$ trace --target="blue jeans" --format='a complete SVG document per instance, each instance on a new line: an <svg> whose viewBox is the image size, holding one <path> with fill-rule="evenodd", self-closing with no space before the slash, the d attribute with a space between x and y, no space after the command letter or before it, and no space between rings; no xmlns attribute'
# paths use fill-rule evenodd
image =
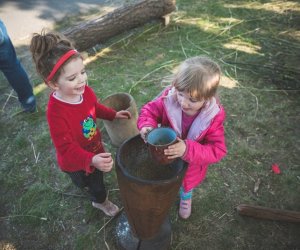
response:
<svg viewBox="0 0 300 250"><path fill-rule="evenodd" d="M25 111L33 112L36 108L36 102L35 97L33 94L33 90L31 85L27 74L16 55L14 47L9 37L4 23L0 19L0 69L3 73L11 86L15 91L22 106Z"/></svg>

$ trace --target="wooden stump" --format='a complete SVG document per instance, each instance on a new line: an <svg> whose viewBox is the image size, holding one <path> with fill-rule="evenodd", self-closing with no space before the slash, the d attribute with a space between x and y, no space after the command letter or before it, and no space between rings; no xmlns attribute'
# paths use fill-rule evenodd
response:
<svg viewBox="0 0 300 250"><path fill-rule="evenodd" d="M160 19L175 10L175 0L142 0L131 4L125 5L105 15L92 20L83 22L64 31L63 34L75 42L76 48L81 51L92 47L99 43L107 40L112 37L130 29L137 27L148 22L153 19Z"/></svg>

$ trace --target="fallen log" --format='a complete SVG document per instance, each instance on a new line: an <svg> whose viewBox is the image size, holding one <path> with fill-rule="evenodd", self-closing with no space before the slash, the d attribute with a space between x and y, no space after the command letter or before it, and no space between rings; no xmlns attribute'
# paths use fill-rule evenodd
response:
<svg viewBox="0 0 300 250"><path fill-rule="evenodd" d="M283 210L264 207L251 205L242 204L236 207L238 214L252 217L262 219L272 220L276 220L290 222L300 223L300 212L287 210Z"/></svg>
<svg viewBox="0 0 300 250"><path fill-rule="evenodd" d="M103 42L114 36L119 34L125 31L139 26L148 22L153 19L160 19L175 10L175 0L142 0L120 7L109 13L92 20L82 22L75 26L63 31L64 35L74 41L77 49L81 51L92 47L99 43Z"/></svg>

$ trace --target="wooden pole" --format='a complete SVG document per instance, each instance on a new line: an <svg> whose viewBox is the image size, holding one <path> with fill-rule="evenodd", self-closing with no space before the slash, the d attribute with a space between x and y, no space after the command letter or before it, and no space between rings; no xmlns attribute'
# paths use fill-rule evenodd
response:
<svg viewBox="0 0 300 250"><path fill-rule="evenodd" d="M248 216L261 219L276 220L290 222L300 223L300 212L287 210L283 210L264 207L251 205L242 204L236 207L236 209L239 214L242 215Z"/></svg>
<svg viewBox="0 0 300 250"><path fill-rule="evenodd" d="M175 0L142 0L126 5L104 15L92 20L86 21L68 29L63 32L64 35L75 42L76 48L81 51L92 47L101 42L103 42L114 36L146 23L154 19L159 20L176 9Z"/></svg>

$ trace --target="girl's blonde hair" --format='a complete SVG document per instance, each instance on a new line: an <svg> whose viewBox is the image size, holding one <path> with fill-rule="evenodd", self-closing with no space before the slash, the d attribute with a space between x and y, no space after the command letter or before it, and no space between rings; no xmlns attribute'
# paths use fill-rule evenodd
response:
<svg viewBox="0 0 300 250"><path fill-rule="evenodd" d="M207 100L214 96L215 96L219 83L221 74L221 70L218 64L206 57L201 56L198 56L187 59L179 65L178 71L174 75L172 85L179 91L184 91L189 93L191 97L197 100Z"/></svg>
<svg viewBox="0 0 300 250"><path fill-rule="evenodd" d="M72 42L66 38L61 34L52 32L46 34L44 30L40 33L42 34L35 33L31 40L30 49L34 63L35 63L37 72L41 75L41 77L45 80L52 70L54 66L61 57L66 53L74 48ZM63 67L60 67L52 79L52 81L56 81L59 76L61 71ZM80 56L79 53L70 57L64 64L65 64L72 59Z"/></svg>

